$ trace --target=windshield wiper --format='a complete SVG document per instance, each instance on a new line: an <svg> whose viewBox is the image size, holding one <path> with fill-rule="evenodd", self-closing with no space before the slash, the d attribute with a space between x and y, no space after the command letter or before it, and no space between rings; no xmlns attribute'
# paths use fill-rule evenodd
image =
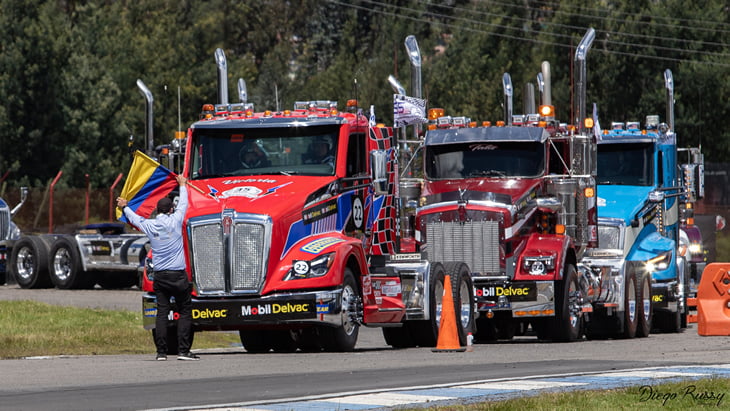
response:
<svg viewBox="0 0 730 411"><path fill-rule="evenodd" d="M289 176L297 174L299 174L299 171L287 170L282 170L278 172L283 175Z"/></svg>

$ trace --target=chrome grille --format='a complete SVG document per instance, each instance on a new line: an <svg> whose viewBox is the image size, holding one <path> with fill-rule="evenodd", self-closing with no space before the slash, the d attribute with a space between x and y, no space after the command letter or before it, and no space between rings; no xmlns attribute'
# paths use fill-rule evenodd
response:
<svg viewBox="0 0 730 411"><path fill-rule="evenodd" d="M495 221L473 221L464 223L454 222L428 222L427 227L428 257L430 261L438 262L457 261L467 262L472 273L489 274L500 274L499 231L499 223Z"/></svg>
<svg viewBox="0 0 730 411"><path fill-rule="evenodd" d="M240 223L235 225L235 234L233 239L231 281L231 288L236 291L257 290L261 280L263 272L265 259L263 253L265 248L263 243L264 237L264 227L258 224Z"/></svg>
<svg viewBox="0 0 730 411"><path fill-rule="evenodd" d="M9 239L10 233L9 234L10 226L10 210L6 203L0 198L0 240L4 240Z"/></svg>
<svg viewBox="0 0 730 411"><path fill-rule="evenodd" d="M222 228L220 223L194 226L191 231L192 257L196 283L198 291L202 293L225 292L225 252Z"/></svg>
<svg viewBox="0 0 730 411"><path fill-rule="evenodd" d="M229 227L231 230L225 230L220 217L202 218L197 221L191 221L190 225L191 229L192 261L195 282L198 292L202 295L208 294L219 295L234 293L258 293L265 277L270 242L270 223L259 217L247 214L248 219L243 221L240 214Z"/></svg>

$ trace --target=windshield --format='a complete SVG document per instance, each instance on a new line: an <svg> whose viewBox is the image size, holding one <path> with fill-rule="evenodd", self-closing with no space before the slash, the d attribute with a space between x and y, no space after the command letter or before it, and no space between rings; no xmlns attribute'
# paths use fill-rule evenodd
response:
<svg viewBox="0 0 730 411"><path fill-rule="evenodd" d="M429 179L451 179L481 177L535 177L543 175L544 169L544 144L537 142L489 142L475 143L470 143L427 146L426 154L426 173Z"/></svg>
<svg viewBox="0 0 730 411"><path fill-rule="evenodd" d="M605 185L618 185L649 186L653 185L653 154L652 143L634 143L630 144L598 144L598 161L597 166L598 184Z"/></svg>
<svg viewBox="0 0 730 411"><path fill-rule="evenodd" d="M190 175L192 179L200 179L218 177L272 174L325 176L334 175L339 125L325 126L222 129L196 129L192 141L192 154Z"/></svg>

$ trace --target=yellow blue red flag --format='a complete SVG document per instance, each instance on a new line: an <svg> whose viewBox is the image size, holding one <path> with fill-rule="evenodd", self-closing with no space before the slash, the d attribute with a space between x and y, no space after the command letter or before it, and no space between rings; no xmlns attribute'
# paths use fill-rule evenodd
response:
<svg viewBox="0 0 730 411"><path fill-rule="evenodd" d="M128 206L139 215L148 219L155 209L159 200L169 194L177 185L174 173L140 151L135 151L134 158L120 196L128 200ZM116 215L119 220L125 222L129 222L123 214L121 209L117 208Z"/></svg>

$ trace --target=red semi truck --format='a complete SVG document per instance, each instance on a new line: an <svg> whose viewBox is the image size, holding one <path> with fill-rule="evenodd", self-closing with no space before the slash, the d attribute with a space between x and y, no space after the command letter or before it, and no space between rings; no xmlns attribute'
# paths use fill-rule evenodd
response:
<svg viewBox="0 0 730 411"><path fill-rule="evenodd" d="M551 100L549 64L543 62L543 70L538 76L542 96L539 111L527 106L527 115L512 115L512 78L504 74L505 112L502 122L475 127L469 119L445 116L437 119L426 134L423 149L424 179L415 219L417 247L433 262L448 258L465 261L471 270L477 304L476 335L478 341L509 339L531 327L541 339L570 341L582 338L584 314L591 307L589 293L585 278L577 269L586 249L596 246L598 241L596 205L596 139L590 127L585 125L585 56L594 37L592 29L584 38L575 54L578 65L576 120L571 126L557 122Z"/></svg>
<svg viewBox="0 0 730 411"><path fill-rule="evenodd" d="M469 267L461 261L436 262L423 259L419 253L401 253L398 149L392 128L373 125L352 100L342 112L333 101L298 101L292 110L255 112L251 103L228 103L227 68L222 50L217 52L220 103L204 105L200 120L191 125L184 140L179 140L170 148L185 159L177 162L192 186L184 228L189 273L193 286L193 330L238 330L245 350L254 352L308 350L351 351L355 346L360 326L382 327L387 342L395 346L434 346L437 341L445 278L451 278L460 341L464 342L473 325L475 308ZM143 312L145 329L154 329L156 307L150 279L154 267L146 267L144 278ZM167 334L174 340L174 313Z"/></svg>

